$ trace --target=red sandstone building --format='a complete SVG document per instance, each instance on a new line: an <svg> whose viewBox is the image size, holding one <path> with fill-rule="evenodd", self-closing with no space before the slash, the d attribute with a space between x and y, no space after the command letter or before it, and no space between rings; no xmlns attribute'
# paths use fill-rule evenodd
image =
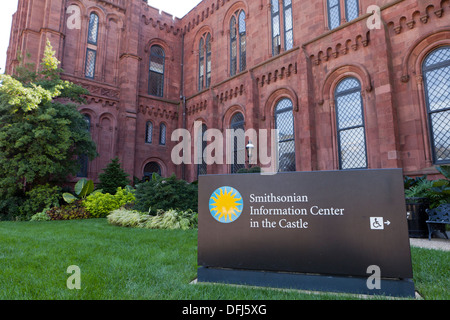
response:
<svg viewBox="0 0 450 320"><path fill-rule="evenodd" d="M203 164L195 164L193 152L191 164L175 165L171 157L172 149L179 143L170 139L175 129L185 128L193 134L195 121L201 121L204 129L279 129L276 143L280 170L298 171L391 168L403 168L406 175L435 174L434 165L450 163L450 0L204 0L180 20L149 6L145 0L20 0L14 16L6 72L12 74L17 64L17 52L30 53L30 61L37 63L42 56L47 37L51 41L64 70L62 77L88 89L87 104L78 107L90 124L90 131L98 147L99 157L85 166L79 174L95 180L112 158L118 155L125 170L132 176L141 177L157 170L165 177L173 173L192 182L200 174L224 174L236 172L243 164Z"/></svg>

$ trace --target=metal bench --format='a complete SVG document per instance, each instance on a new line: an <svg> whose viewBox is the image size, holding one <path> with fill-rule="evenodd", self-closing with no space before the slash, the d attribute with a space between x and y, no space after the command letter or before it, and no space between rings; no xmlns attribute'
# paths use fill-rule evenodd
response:
<svg viewBox="0 0 450 320"><path fill-rule="evenodd" d="M428 215L428 219L426 222L428 227L429 235L429 240L431 240L431 236L434 231L440 231L444 234L447 239L449 239L447 235L445 230L446 228L446 224L450 224L450 204L443 204L438 207L433 209L425 209Z"/></svg>

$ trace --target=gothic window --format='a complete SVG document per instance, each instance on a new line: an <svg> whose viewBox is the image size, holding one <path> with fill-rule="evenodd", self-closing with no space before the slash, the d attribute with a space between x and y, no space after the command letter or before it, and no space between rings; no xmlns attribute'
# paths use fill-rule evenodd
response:
<svg viewBox="0 0 450 320"><path fill-rule="evenodd" d="M422 68L424 80L424 85L429 127L432 150L433 160L435 164L450 163L450 46L445 46L434 50L424 60Z"/></svg>
<svg viewBox="0 0 450 320"><path fill-rule="evenodd" d="M232 151L232 155L231 173L237 173L239 169L245 168L245 136L244 117L242 113L236 113L231 120L230 127L232 130L232 139L233 139L232 143L233 147Z"/></svg>
<svg viewBox="0 0 450 320"><path fill-rule="evenodd" d="M238 70L241 72L246 70L246 16L244 10L239 10L235 12L230 21L230 77L236 74Z"/></svg>
<svg viewBox="0 0 450 320"><path fill-rule="evenodd" d="M278 172L294 171L296 170L295 159L295 139L294 128L293 105L291 100L287 98L282 98L277 104L275 110L275 129L277 129L278 135Z"/></svg>
<svg viewBox="0 0 450 320"><path fill-rule="evenodd" d="M211 83L211 37L210 33L205 33L202 37L199 44L199 82L198 86L200 91L205 88L209 88Z"/></svg>
<svg viewBox="0 0 450 320"><path fill-rule="evenodd" d="M202 124L202 128L198 141L199 146L198 151L197 173L197 180L199 175L206 175L207 173L207 165L206 160L204 156L204 152L207 146L207 142L205 138L207 127L205 124Z"/></svg>
<svg viewBox="0 0 450 320"><path fill-rule="evenodd" d="M150 121L146 123L146 129L145 142L150 144L152 143L153 127L153 123Z"/></svg>
<svg viewBox="0 0 450 320"><path fill-rule="evenodd" d="M341 170L350 169L363 169L368 167L367 160L366 141L364 115L362 98L361 93L361 84L356 78L350 77L341 81L337 86L335 92L335 99L337 126L337 131L339 155L339 166Z"/></svg>
<svg viewBox="0 0 450 320"><path fill-rule="evenodd" d="M162 47L157 45L151 46L150 55L149 78L149 94L154 96L163 97L164 91L164 84L165 62L165 53Z"/></svg>
<svg viewBox="0 0 450 320"><path fill-rule="evenodd" d="M160 133L159 144L162 145L166 145L166 125L162 123L161 125L160 123Z"/></svg>
<svg viewBox="0 0 450 320"><path fill-rule="evenodd" d="M99 16L95 13L91 13L90 15L88 31L88 36L87 40L88 46L86 50L85 67L85 77L90 79L94 79L95 75L96 62L97 54L98 32L99 28Z"/></svg>

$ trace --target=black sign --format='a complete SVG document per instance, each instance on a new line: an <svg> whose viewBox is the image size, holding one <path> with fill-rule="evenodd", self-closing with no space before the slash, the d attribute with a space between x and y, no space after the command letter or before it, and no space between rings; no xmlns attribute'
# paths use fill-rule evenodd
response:
<svg viewBox="0 0 450 320"><path fill-rule="evenodd" d="M381 278L412 279L412 270L404 195L402 171L398 169L381 170L330 171L281 173L274 175L248 174L200 176L199 183L198 265L206 268L261 271L360 277L368 277L369 267L374 266L380 270Z"/></svg>

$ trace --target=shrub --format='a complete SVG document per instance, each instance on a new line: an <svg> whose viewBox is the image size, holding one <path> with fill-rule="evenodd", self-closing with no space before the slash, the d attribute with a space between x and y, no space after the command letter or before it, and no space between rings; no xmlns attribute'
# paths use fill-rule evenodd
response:
<svg viewBox="0 0 450 320"><path fill-rule="evenodd" d="M51 220L51 219L47 213L47 212L49 209L50 208L45 208L44 210L35 214L31 217L30 221L36 221L34 222L41 221L47 221Z"/></svg>
<svg viewBox="0 0 450 320"><path fill-rule="evenodd" d="M95 218L102 218L107 216L111 212L127 204L134 202L135 198L134 194L134 190L130 187L123 189L119 187L115 195L107 193L96 192L88 196L83 202L83 204L88 212Z"/></svg>
<svg viewBox="0 0 450 320"><path fill-rule="evenodd" d="M23 204L25 200L26 199L22 196L17 195L15 196L10 196L0 199L0 220L24 220L23 216L21 216L22 203Z"/></svg>
<svg viewBox="0 0 450 320"><path fill-rule="evenodd" d="M86 210L82 204L81 199L70 204L59 207L54 207L46 211L46 213L50 218L50 220L69 220L82 219L86 219L91 217L90 213Z"/></svg>
<svg viewBox="0 0 450 320"><path fill-rule="evenodd" d="M61 198L61 188L57 186L52 187L48 184L43 185L39 185L35 187L30 191L26 193L27 199L21 207L21 212L24 217L28 219L35 214L42 211L46 208L49 208L54 206L58 206Z"/></svg>
<svg viewBox="0 0 450 320"><path fill-rule="evenodd" d="M149 229L180 229L184 230L196 228L198 225L198 214L190 210L183 211L171 210L165 212L161 210L158 210L157 214L153 216L133 210L127 210L122 208L113 211L112 213L107 216L108 222L113 225L125 227L133 227Z"/></svg>
<svg viewBox="0 0 450 320"><path fill-rule="evenodd" d="M153 215L155 215L159 209L166 211L173 209L177 209L182 211L189 210L197 211L198 203L197 205L198 188L196 184L187 183L186 181L177 179L175 174L168 178L163 178L154 173L151 180L137 185L136 192L136 200L134 209L143 212L148 212Z"/></svg>
<svg viewBox="0 0 450 320"><path fill-rule="evenodd" d="M102 190L104 193L108 193L113 194L115 193L118 187L124 188L126 186L130 183L129 179L126 177L130 176L121 168L118 157L112 159L112 160L99 176L100 184L99 182L98 188Z"/></svg>

